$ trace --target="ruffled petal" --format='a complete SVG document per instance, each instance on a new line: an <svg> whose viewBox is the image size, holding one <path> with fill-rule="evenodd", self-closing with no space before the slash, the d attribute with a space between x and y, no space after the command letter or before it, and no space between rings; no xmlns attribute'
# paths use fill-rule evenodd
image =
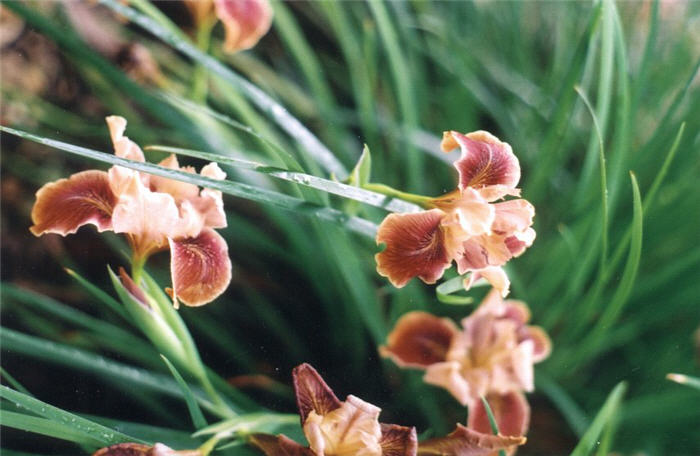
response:
<svg viewBox="0 0 700 456"><path fill-rule="evenodd" d="M124 158L141 162L145 161L144 155L139 146L124 135L127 123L125 118L117 116L108 116L106 119L115 152L118 157ZM137 175L143 184L148 187L150 178L149 174L139 172L120 166L113 166L109 171L110 184L113 192L118 196L124 191L133 175Z"/></svg>
<svg viewBox="0 0 700 456"><path fill-rule="evenodd" d="M139 146L124 135L127 124L127 122L125 118L118 116L108 116L106 119L116 156L123 158L142 162L146 161L143 153Z"/></svg>
<svg viewBox="0 0 700 456"><path fill-rule="evenodd" d="M318 456L382 456L382 448L379 443L381 436L381 428L377 418L381 410L377 407L351 395L339 407L328 413L321 415L312 410L303 425L303 429L312 450Z"/></svg>
<svg viewBox="0 0 700 456"><path fill-rule="evenodd" d="M490 204L475 190L471 188L467 188L455 194L450 194L445 197L433 200L434 205L450 215L459 226L462 230L466 238L491 232L495 217L495 210L494 205Z"/></svg>
<svg viewBox="0 0 700 456"><path fill-rule="evenodd" d="M456 258L459 273L463 274L469 271L477 270L486 268L490 266L502 266L514 256L506 243L506 237L501 235L494 234L492 235L486 235L476 236L469 239L462 244L462 251Z"/></svg>
<svg viewBox="0 0 700 456"><path fill-rule="evenodd" d="M432 364L444 361L453 339L458 332L456 325L449 319L436 317L426 312L414 311L406 314L399 319L387 339L387 345L379 348L382 356L389 357L401 367L415 367L424 368Z"/></svg>
<svg viewBox="0 0 700 456"><path fill-rule="evenodd" d="M136 256L145 256L167 246L167 238L172 234L172 230L179 225L179 211L172 196L168 194L150 191L139 178L138 174L134 173L129 178L123 189L113 213L113 223L114 231L118 233L128 233Z"/></svg>
<svg viewBox="0 0 700 456"><path fill-rule="evenodd" d="M445 213L440 210L435 209L424 212L407 214L391 214L384 219L379 228L376 239L378 244L383 243L387 244L385 250L375 255L377 266L377 272L381 275L387 277L395 287L403 287L408 281L417 276L427 283L435 283L443 274L445 269L450 266L451 260L445 246L445 237L440 225Z"/></svg>
<svg viewBox="0 0 700 456"><path fill-rule="evenodd" d="M283 435L275 436L267 434L253 434L249 436L249 443L255 446L268 456L316 456L311 449L305 447Z"/></svg>
<svg viewBox="0 0 700 456"><path fill-rule="evenodd" d="M523 340L531 340L533 343L533 362L537 363L542 361L548 357L551 352L552 346L551 340L543 329L537 326L522 326L519 331L519 337Z"/></svg>
<svg viewBox="0 0 700 456"><path fill-rule="evenodd" d="M415 427L408 427L391 424L380 423L381 427L381 433L380 444L382 451L382 456L415 456L418 444L416 431Z"/></svg>
<svg viewBox="0 0 700 456"><path fill-rule="evenodd" d="M459 188L463 189L469 187L480 188L489 186L500 185L510 188L515 188L520 178L520 166L517 158L513 153L509 144L502 142L488 132L478 131L464 135L455 131L444 133L442 146L443 150L457 145L461 148L462 156L454 164L459 174Z"/></svg>
<svg viewBox="0 0 700 456"><path fill-rule="evenodd" d="M530 407L524 395L519 392L511 392L503 395L495 394L487 394L486 398L493 413L500 434L510 436L521 436L526 434L529 427L530 415ZM469 409L468 423L468 427L476 431L487 434L491 433L491 428L487 413L482 401L478 401ZM514 447L508 449L507 453L512 454L516 451Z"/></svg>
<svg viewBox="0 0 700 456"><path fill-rule="evenodd" d="M271 26L273 11L267 0L215 0L216 14L225 27L225 35L224 50L231 53L251 48L265 35Z"/></svg>
<svg viewBox="0 0 700 456"><path fill-rule="evenodd" d="M303 425L312 410L319 415L324 415L340 407L342 403L336 396L317 371L310 365L305 363L296 367L293 371L293 382L302 425Z"/></svg>
<svg viewBox="0 0 700 456"><path fill-rule="evenodd" d="M477 432L457 423L457 428L446 437L436 438L428 440L419 444L417 452L418 456L483 456L510 447L524 444L527 438L513 436L493 435Z"/></svg>
<svg viewBox="0 0 700 456"><path fill-rule="evenodd" d="M526 200L522 199L517 199L493 204L495 211L495 216L492 228L494 232L507 234L511 234L515 232L523 232L530 228L533 223L535 212L534 206Z"/></svg>
<svg viewBox="0 0 700 456"><path fill-rule="evenodd" d="M464 286L466 290L470 289L476 281L482 278L486 280L500 293L502 297L506 297L509 293L510 281L502 267L487 267L486 268L475 270L464 280Z"/></svg>
<svg viewBox="0 0 700 456"><path fill-rule="evenodd" d="M199 193L199 188L193 184L159 176L152 175L150 178L150 186L152 191L167 193L173 196L176 202L179 202L197 197ZM191 167L180 167L177 158L174 153L159 162L159 165L170 169L183 171L195 174L195 170Z"/></svg>
<svg viewBox="0 0 700 456"><path fill-rule="evenodd" d="M30 229L34 235L39 236L45 233L56 233L64 236L76 232L79 227L88 224L94 224L100 232L112 229L112 214L118 199L111 190L107 173L101 171L91 170L75 174L67 179L63 179L44 185L36 194L37 199L32 210L31 217L34 224Z"/></svg>
<svg viewBox="0 0 700 456"><path fill-rule="evenodd" d="M470 384L462 374L462 367L460 363L456 361L449 361L433 364L427 367L424 377L424 382L444 388L449 392L463 405L467 405L473 400L474 392Z"/></svg>
<svg viewBox="0 0 700 456"><path fill-rule="evenodd" d="M228 255L228 247L223 237L213 230L206 228L196 237L179 239L169 239L171 254L171 270L174 302L180 301L189 306L200 306L210 302L221 294L229 285L231 278L231 262Z"/></svg>
<svg viewBox="0 0 700 456"><path fill-rule="evenodd" d="M146 445L135 443L120 443L97 450L92 456L149 456L152 449L151 445Z"/></svg>
<svg viewBox="0 0 700 456"><path fill-rule="evenodd" d="M192 201L193 204L201 214L203 218L204 225L213 228L223 228L227 226L226 215L223 208L222 191L205 188L200 191L200 196ZM200 175L218 180L222 180L226 178L226 173L222 171L216 163L210 163L202 168Z"/></svg>

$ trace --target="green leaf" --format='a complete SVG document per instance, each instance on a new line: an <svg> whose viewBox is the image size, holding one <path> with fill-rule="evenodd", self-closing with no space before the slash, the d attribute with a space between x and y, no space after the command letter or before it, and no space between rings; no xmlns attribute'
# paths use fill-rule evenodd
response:
<svg viewBox="0 0 700 456"><path fill-rule="evenodd" d="M346 184L299 172L295 172L247 160L233 158L211 153L166 146L152 145L144 148L148 150L155 150L202 159L253 171L339 196L393 212L416 212L422 210L419 206L405 201L361 188L368 183L370 171L371 159L366 146L361 158ZM354 176L361 172L363 176L355 180ZM362 185L356 184L363 181Z"/></svg>
<svg viewBox="0 0 700 456"><path fill-rule="evenodd" d="M700 390L700 378L690 376L683 374L669 373L666 377L667 379L675 382L679 384L688 386L695 389Z"/></svg>
<svg viewBox="0 0 700 456"><path fill-rule="evenodd" d="M82 445L87 445L96 447L105 445L104 441L77 430L70 426L47 419L20 413L12 412L7 410L3 410L0 414L0 425L42 435L72 442Z"/></svg>
<svg viewBox="0 0 700 456"><path fill-rule="evenodd" d="M621 381L613 390L610 394L594 419L590 426L573 451L569 456L583 456L590 455L595 448L601 434L606 426L610 425L614 417L617 412L627 387L625 383Z"/></svg>
<svg viewBox="0 0 700 456"><path fill-rule="evenodd" d="M68 268L63 269L82 286L85 290L111 310L125 319L128 320L128 315L118 301L98 287L83 277L73 270Z"/></svg>
<svg viewBox="0 0 700 456"><path fill-rule="evenodd" d="M11 389L0 384L0 397L9 401L20 407L55 423L58 423L73 430L77 433L82 433L84 436L92 438L105 445L109 445L126 442L132 442L147 443L91 421L53 406L27 395Z"/></svg>
<svg viewBox="0 0 700 456"><path fill-rule="evenodd" d="M6 382L8 382L12 387L20 392L29 396L33 396L29 391L2 367L0 365L0 373Z"/></svg>
<svg viewBox="0 0 700 456"><path fill-rule="evenodd" d="M208 55L200 50L189 41L167 30L155 21L131 8L125 6L114 0L100 0L101 3L123 16L200 64L235 88L242 92L249 100L265 113L301 145L321 165L329 172L341 176L345 176L347 172L342 164L303 124L263 91L234 72L213 57Z"/></svg>
<svg viewBox="0 0 700 456"><path fill-rule="evenodd" d="M458 305L466 305L471 304L475 301L472 297L466 296L456 296L452 294L460 291L464 291L464 276L458 276L441 283L435 290L436 296L439 301L445 304Z"/></svg>
<svg viewBox="0 0 700 456"><path fill-rule="evenodd" d="M231 195L307 215L312 215L320 219L338 224L349 230L371 238L375 237L377 228L375 224L367 220L357 217L349 216L335 209L325 207L283 194L269 190L227 180L218 180L182 171L165 168L157 165L124 159L116 156L31 134L6 127L0 125L0 130L27 139L74 154L144 172L185 182L221 191Z"/></svg>
<svg viewBox="0 0 700 456"><path fill-rule="evenodd" d="M370 182L371 178L371 155L369 147L365 144L361 155L357 163L353 169L349 177L348 182L350 185L362 188Z"/></svg>
<svg viewBox="0 0 700 456"><path fill-rule="evenodd" d="M274 433L282 426L299 423L299 416L295 414L252 413L243 415L214 424L198 431L193 435L200 436L223 434L233 436L237 434L246 434L255 432Z"/></svg>
<svg viewBox="0 0 700 456"><path fill-rule="evenodd" d="M173 364L168 360L166 356L162 355L160 356L166 364L171 373L177 382L181 390L194 425L196 429L201 429L207 426L207 423L193 395L191 390L188 385L179 373Z"/></svg>

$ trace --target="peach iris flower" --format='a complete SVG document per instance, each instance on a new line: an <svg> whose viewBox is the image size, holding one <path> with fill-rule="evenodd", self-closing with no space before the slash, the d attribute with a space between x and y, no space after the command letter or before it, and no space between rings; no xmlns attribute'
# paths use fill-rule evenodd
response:
<svg viewBox="0 0 700 456"><path fill-rule="evenodd" d="M381 423L378 419L381 409L350 394L344 402L339 400L314 368L307 364L303 364L293 369L294 385L302 425L309 447L305 447L283 435L275 436L263 434L253 434L249 441L269 456L293 455L298 456L366 456L467 455L481 455L524 443L525 439L519 436L513 437L483 434L459 425L453 433L445 437L437 438L418 444L415 428Z"/></svg>
<svg viewBox="0 0 700 456"><path fill-rule="evenodd" d="M494 202L509 195L518 196L520 191L516 186L520 178L519 163L510 146L485 131L477 131L465 135L455 131L444 132L441 148L447 152L457 147L461 148L461 157L454 163L459 175L458 189L431 201L429 210L417 213L391 214L381 223L376 238L377 244L386 243L386 248L375 256L379 274L388 278L395 287L402 287L415 276L427 283L435 283L455 260L459 274L471 273L465 284L468 289L480 276L487 280L505 296L509 293L509 281L502 268L505 263L523 253L534 241L535 232L531 227L534 216L534 207L524 199Z"/></svg>
<svg viewBox="0 0 700 456"><path fill-rule="evenodd" d="M197 24L210 19L213 12L225 27L225 34L224 51L231 53L252 48L268 32L272 22L273 10L268 0L185 0L185 3Z"/></svg>
<svg viewBox="0 0 700 456"><path fill-rule="evenodd" d="M94 224L100 232L107 230L125 234L132 249L134 267L140 267L151 254L169 248L171 255L171 273L173 289L169 291L176 305L178 300L190 306L198 306L210 302L225 290L231 280L231 266L226 241L213 229L227 227L221 191L199 188L195 185L139 172L115 165L108 172L93 170L76 173L69 178L46 184L36 194L37 199L31 214L34 225L30 229L33 234L57 233L63 236L74 233L83 225ZM144 162L144 156L139 146L124 135L126 120L115 115L106 118L116 155L123 158ZM215 179L225 179L225 173L213 162L201 169L201 175ZM175 156L171 155L159 164L164 167L194 173L191 167L180 167Z"/></svg>
<svg viewBox="0 0 700 456"><path fill-rule="evenodd" d="M481 408L480 396L486 396L490 403L497 402L494 410L511 410L502 425L509 432L528 427L529 409L521 392L534 390L534 364L545 359L551 350L550 340L541 328L526 324L530 317L529 308L520 301L502 300L497 290L492 290L473 314L462 320L462 329L458 328L451 320L437 317L425 312L413 311L401 317L389 335L387 345L379 349L384 357L389 357L400 366L426 369L424 379L427 383L446 388L461 404L469 406L471 410ZM514 433L520 435L523 431Z"/></svg>

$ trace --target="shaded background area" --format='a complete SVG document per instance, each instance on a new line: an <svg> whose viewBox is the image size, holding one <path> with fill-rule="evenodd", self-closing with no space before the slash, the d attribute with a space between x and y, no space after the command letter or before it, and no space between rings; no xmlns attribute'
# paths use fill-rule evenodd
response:
<svg viewBox="0 0 700 456"><path fill-rule="evenodd" d="M277 99L315 133L349 169L367 143L373 154L373 180L416 193L436 195L454 188L455 172L438 150L441 131L487 129L512 145L523 169L522 194L537 207L534 246L509 265L513 297L529 303L534 323L546 327L555 345L551 358L536 368L537 391L529 396L533 412L528 443L518 454L567 454L616 383L629 383L611 449L625 453L692 455L700 449L700 436L693 432L700 420L700 394L664 379L668 371L700 376L700 282L700 193L696 185L700 166L700 101L697 71L700 60L700 2L612 3L591 3L389 2L379 7L360 2L276 3L273 30L251 51L233 55L221 54L222 29L217 26L209 51ZM316 366L339 395L354 394L383 408L382 421L416 426L420 433L444 434L467 415L446 392L422 383L419 372L402 371L378 357L376 348L399 315L417 308L460 319L473 309L439 303L432 288L416 281L397 291L374 272L375 242L300 215L225 197L229 226L225 231L235 274L227 293L203 309L180 309L207 365L260 404L278 411L295 412L289 377L292 367L304 361ZM2 6L1 124L111 153L104 117L113 113L128 118L127 135L139 144L168 144L280 165L267 144L172 99L174 95L236 119L298 157L309 172L324 175L299 146L233 88L108 9L87 3L27 2L9 10ZM83 227L77 235L33 237L28 230L34 192L45 183L81 170L106 167L2 134L2 328L123 363L168 374L156 353L134 353L61 315L55 301L131 331L135 340L144 338L134 327L101 305L62 269L68 267L113 295L106 268L126 265L122 238ZM79 364L71 357L59 357L3 339L2 367L41 400L71 411L192 432L184 404ZM591 99L603 135L610 212L609 253L601 269L601 197L597 139L590 115L574 87ZM628 258L633 199L628 171L636 174L644 202L642 253L631 294L622 295L623 277L636 267ZM3 448L51 454L75 454L76 446L3 428ZM194 34L186 9L178 2L158 2L157 7L187 33ZM290 192L291 187L255 174L228 168L230 179ZM167 252L151 259L147 268L163 285L169 282ZM379 222L384 212L332 199L333 205ZM686 122L676 155L666 161L682 123ZM164 154L148 152L149 161L159 161Z"/></svg>

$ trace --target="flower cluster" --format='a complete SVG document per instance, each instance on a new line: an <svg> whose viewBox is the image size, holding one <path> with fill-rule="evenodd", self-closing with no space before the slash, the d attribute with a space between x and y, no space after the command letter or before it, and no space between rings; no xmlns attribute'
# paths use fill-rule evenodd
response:
<svg viewBox="0 0 700 456"><path fill-rule="evenodd" d="M386 248L376 255L377 273L388 278L395 287L403 287L415 276L427 283L435 283L455 260L459 274L471 273L464 284L467 289L482 276L506 297L509 289L509 281L502 267L508 260L521 254L534 242L535 232L531 227L534 215L534 207L524 199L494 202L509 195L519 197L520 191L516 186L520 178L519 163L510 146L484 130L465 134L450 130L444 134L441 146L446 153L457 147L461 148L461 157L454 163L459 175L458 189L428 202L429 210L417 213L391 214L381 223L376 238L377 244L386 243Z"/></svg>
<svg viewBox="0 0 700 456"><path fill-rule="evenodd" d="M224 26L225 33L224 51L231 53L252 48L268 31L272 23L273 11L270 3L266 0L185 0L185 4L188 8L194 20L198 25L209 22L218 18Z"/></svg>
<svg viewBox="0 0 700 456"><path fill-rule="evenodd" d="M426 369L424 380L428 383L445 388L462 404L470 407L469 425L475 429L484 431L490 428L480 397L485 396L494 410L500 429L507 434L521 435L527 430L529 419L529 407L522 393L534 389L534 373L533 364L542 361L549 355L551 348L550 340L541 328L526 324L531 316L529 310L523 302L502 299L496 290L492 290L476 310L468 317L462 320L461 330L449 319L436 317L428 313L415 311L402 316L388 337L388 344L380 349L380 353L403 367Z"/></svg>
<svg viewBox="0 0 700 456"><path fill-rule="evenodd" d="M169 292L176 305L179 301L191 306L203 305L211 301L225 290L231 280L231 267L226 241L213 229L227 227L221 191L199 188L195 185L139 172L119 166L114 166L107 171L90 170L77 173L68 178L46 184L37 193L31 216L34 224L29 230L37 236L53 232L64 236L74 233L83 225L94 224L100 232L107 230L125 234L133 252L133 267L138 270L151 254L170 248L172 288ZM126 120L120 117L111 116L106 119L115 151L118 157L144 162L144 156L139 146L124 135ZM201 169L200 175L219 180L225 179L225 173L213 162ZM194 174L194 168L180 167L175 156L171 155L159 164L164 167Z"/></svg>
<svg viewBox="0 0 700 456"><path fill-rule="evenodd" d="M513 448L524 443L526 439L519 434L510 436L481 433L459 424L452 434L418 443L415 428L379 422L380 408L351 395L341 402L312 366L303 364L293 369L294 385L302 426L310 447L305 447L283 435L252 434L249 441L269 456L291 455L306 456L393 456L442 455L446 456L471 455L475 456L484 455L503 449Z"/></svg>

